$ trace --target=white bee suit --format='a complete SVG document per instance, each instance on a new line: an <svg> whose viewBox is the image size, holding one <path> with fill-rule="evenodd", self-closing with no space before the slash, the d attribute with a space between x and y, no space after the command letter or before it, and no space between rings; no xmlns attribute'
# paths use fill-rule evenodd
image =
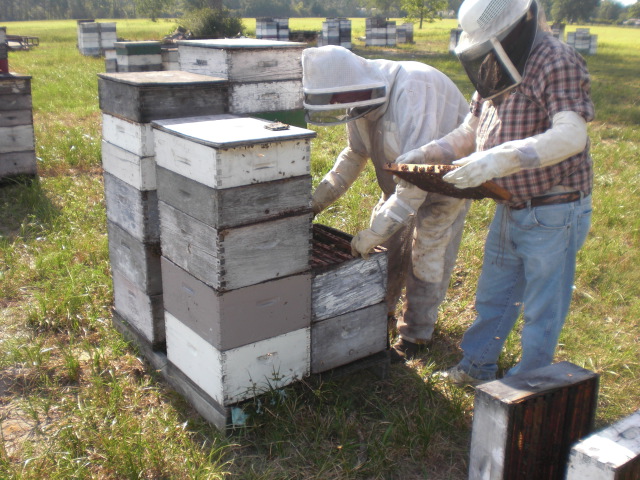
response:
<svg viewBox="0 0 640 480"><path fill-rule="evenodd" d="M313 212L318 213L336 201L353 183L365 167L368 158L373 163L382 195L372 215L372 222L377 210L396 193L396 183L390 173L381 169L386 163L393 162L401 155L444 136L460 125L469 111L468 103L453 82L437 69L418 62L395 62L387 60L366 60L341 47L327 46L303 50L303 86L305 97L326 92L365 90L370 87L380 93L382 84L387 89L361 108L370 108L367 113L347 123L348 144L313 194ZM399 326L402 337L417 343L426 342L431 338L436 320L438 307L444 297L457 254L465 217L471 202L431 193L417 201L413 215L407 215L401 227L383 244L388 250L389 267L387 301L389 313L393 313L405 282L407 287L403 321ZM434 248L440 253L438 271L434 273L431 264ZM313 99L304 105L308 111L318 107L329 109L328 105L313 105ZM357 104L349 104L346 113L359 109ZM384 102L371 109L371 105L382 98ZM410 248L413 242L413 262Z"/></svg>

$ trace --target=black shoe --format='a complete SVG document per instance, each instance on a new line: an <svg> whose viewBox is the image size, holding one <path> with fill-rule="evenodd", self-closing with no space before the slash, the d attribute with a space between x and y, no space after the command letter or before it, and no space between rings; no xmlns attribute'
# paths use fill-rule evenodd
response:
<svg viewBox="0 0 640 480"><path fill-rule="evenodd" d="M426 344L418 344L408 341L404 339L400 338L390 349L390 359L391 363L398 363L405 362L417 356L425 345Z"/></svg>

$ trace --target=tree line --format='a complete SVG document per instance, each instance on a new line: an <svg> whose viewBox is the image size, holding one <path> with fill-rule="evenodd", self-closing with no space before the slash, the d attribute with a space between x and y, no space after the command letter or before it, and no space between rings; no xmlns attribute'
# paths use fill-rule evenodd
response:
<svg viewBox="0 0 640 480"><path fill-rule="evenodd" d="M132 0L0 0L0 21L19 21L65 19L118 18L180 18L191 12L204 9L219 9L239 18L280 17L367 17L375 15L398 18L423 19L429 20L457 11L462 0ZM640 1L630 6L625 6L615 0L540 0L550 21L573 23L578 22L620 23L630 18L640 18Z"/></svg>

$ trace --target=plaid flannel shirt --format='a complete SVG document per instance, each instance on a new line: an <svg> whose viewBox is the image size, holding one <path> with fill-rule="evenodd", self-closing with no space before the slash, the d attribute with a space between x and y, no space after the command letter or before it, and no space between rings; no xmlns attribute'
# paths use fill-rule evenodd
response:
<svg viewBox="0 0 640 480"><path fill-rule="evenodd" d="M476 140L478 150L483 151L508 141L522 139L543 133L551 127L551 120L555 114L564 111L572 111L578 113L588 122L594 119L594 107L590 97L590 80L585 61L575 50L549 35L544 35L529 57L522 83L499 100L483 101L476 92L471 103L471 111L480 117ZM593 180L593 168L588 141L585 150L552 166L524 170L494 181L512 193L510 204L521 204L531 198L545 194L554 186L559 185L580 191L587 195L591 193Z"/></svg>

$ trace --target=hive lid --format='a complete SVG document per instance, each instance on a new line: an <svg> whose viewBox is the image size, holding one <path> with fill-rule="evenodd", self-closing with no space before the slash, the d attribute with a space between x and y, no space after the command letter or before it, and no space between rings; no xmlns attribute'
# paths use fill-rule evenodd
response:
<svg viewBox="0 0 640 480"><path fill-rule="evenodd" d="M251 117L244 117L228 114L217 115L159 120L152 122L153 127L205 145L217 148L229 148L254 144L315 138L316 134L314 131L286 124L286 128L268 128L275 122Z"/></svg>
<svg viewBox="0 0 640 480"><path fill-rule="evenodd" d="M224 78L176 70L172 71L129 72L107 73L98 73L98 77L109 81L136 86L182 86L195 84L229 83Z"/></svg>
<svg viewBox="0 0 640 480"><path fill-rule="evenodd" d="M452 197L474 199L491 198L497 200L509 200L512 194L491 180L477 187L460 189L442 179L445 174L460 167L453 165L400 164L388 163L383 166L383 169L392 173L402 179L428 192L438 193Z"/></svg>

